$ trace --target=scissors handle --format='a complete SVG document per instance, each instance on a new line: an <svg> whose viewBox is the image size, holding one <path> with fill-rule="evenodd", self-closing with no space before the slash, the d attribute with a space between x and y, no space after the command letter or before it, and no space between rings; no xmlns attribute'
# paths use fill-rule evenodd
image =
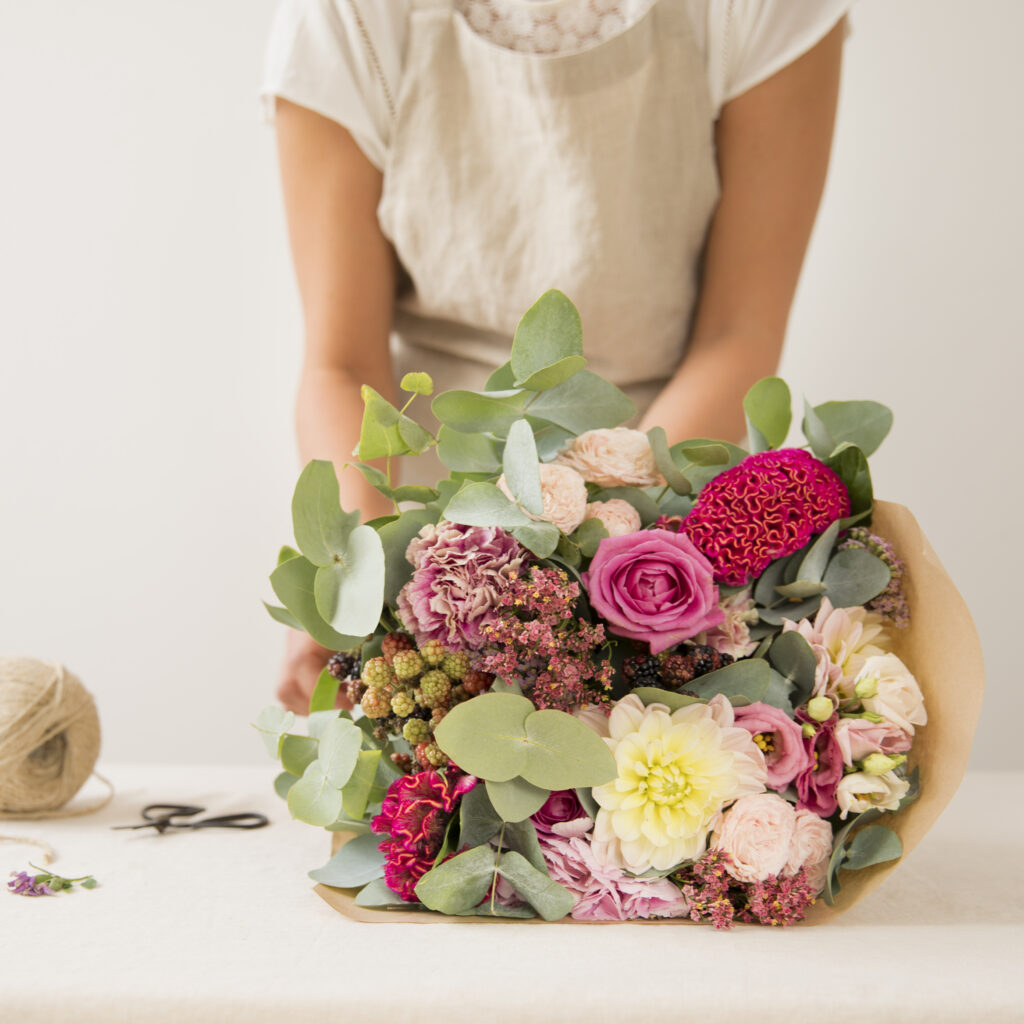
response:
<svg viewBox="0 0 1024 1024"><path fill-rule="evenodd" d="M197 829L215 827L225 828L254 829L263 827L269 824L269 819L264 815L253 812L244 812L199 820L194 822L183 823L177 827Z"/></svg>

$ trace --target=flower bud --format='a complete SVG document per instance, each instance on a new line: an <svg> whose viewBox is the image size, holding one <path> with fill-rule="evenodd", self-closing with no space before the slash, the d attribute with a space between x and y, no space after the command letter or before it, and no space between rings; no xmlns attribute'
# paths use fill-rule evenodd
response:
<svg viewBox="0 0 1024 1024"><path fill-rule="evenodd" d="M851 717L858 717L875 724L883 723L886 719L880 714L873 712L862 712L861 714Z"/></svg>
<svg viewBox="0 0 1024 1024"><path fill-rule="evenodd" d="M857 697L861 699L869 699L875 697L878 692L878 676L866 676L857 681L854 688L854 692Z"/></svg>
<svg viewBox="0 0 1024 1024"><path fill-rule="evenodd" d="M862 771L870 775L882 776L906 761L906 755L887 755L877 752L869 755L862 761Z"/></svg>
<svg viewBox="0 0 1024 1024"><path fill-rule="evenodd" d="M834 706L832 702L828 697L819 696L813 698L808 702L807 709L808 715L817 722L824 722L833 716Z"/></svg>
<svg viewBox="0 0 1024 1024"><path fill-rule="evenodd" d="M802 733L805 738L813 738L816 733L816 727L811 723L804 723L802 727Z"/></svg>

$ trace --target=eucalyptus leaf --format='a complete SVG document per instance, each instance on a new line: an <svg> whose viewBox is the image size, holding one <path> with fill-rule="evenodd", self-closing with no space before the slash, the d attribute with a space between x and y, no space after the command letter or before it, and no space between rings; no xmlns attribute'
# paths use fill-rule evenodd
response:
<svg viewBox="0 0 1024 1024"><path fill-rule="evenodd" d="M277 561L278 564L300 556L300 552L288 545L283 545L279 550Z"/></svg>
<svg viewBox="0 0 1024 1024"><path fill-rule="evenodd" d="M772 562L762 573L755 584L753 595L758 605L769 606L777 600L776 587L783 584L788 558L784 557Z"/></svg>
<svg viewBox="0 0 1024 1024"><path fill-rule="evenodd" d="M664 478L668 486L676 493L680 495L688 495L693 489L692 484L674 462L670 453L664 428L656 426L647 431L647 435L657 468ZM723 451L725 457L720 461L726 461L728 455Z"/></svg>
<svg viewBox="0 0 1024 1024"><path fill-rule="evenodd" d="M402 378L400 385L401 390L412 393L427 396L432 395L434 388L434 384L430 375L424 372L411 372L405 374Z"/></svg>
<svg viewBox="0 0 1024 1024"><path fill-rule="evenodd" d="M462 853L440 864L436 865L421 878L415 887L416 896L427 908L448 914L455 914L476 907L484 898L490 887L494 871L495 851L487 846L480 846Z"/></svg>
<svg viewBox="0 0 1024 1024"><path fill-rule="evenodd" d="M333 629L351 635L368 634L374 631L380 618L384 595L385 559L382 543L378 533L371 527L363 525L352 530L344 543L334 555L332 563L318 568L314 580L314 597L317 612Z"/></svg>
<svg viewBox="0 0 1024 1024"><path fill-rule="evenodd" d="M839 522L835 521L805 549L805 553L800 561L796 579L802 581L820 582L822 579L838 535L839 527Z"/></svg>
<svg viewBox="0 0 1024 1024"><path fill-rule="evenodd" d="M492 372L485 383L484 388L485 392L506 391L511 390L515 388L515 376L512 369L510 361L507 361Z"/></svg>
<svg viewBox="0 0 1024 1024"><path fill-rule="evenodd" d="M276 794L282 799L287 799L287 795L291 787L296 781L297 777L285 771L280 773L275 777L273 785Z"/></svg>
<svg viewBox="0 0 1024 1024"><path fill-rule="evenodd" d="M777 594L788 599L801 601L816 596L824 594L827 589L825 583L803 580L796 581L776 587Z"/></svg>
<svg viewBox="0 0 1024 1024"><path fill-rule="evenodd" d="M575 435L553 424L540 422L541 423L533 423L535 440L539 459L543 462L551 461Z"/></svg>
<svg viewBox="0 0 1024 1024"><path fill-rule="evenodd" d="M377 774L377 770L383 751L378 750L359 750L354 770L342 789L342 804L344 813L354 819L360 819L365 815Z"/></svg>
<svg viewBox="0 0 1024 1024"><path fill-rule="evenodd" d="M785 382L779 377L767 377L761 379L750 388L743 400L743 406L746 417L753 452L779 447L784 443L789 430L792 416L790 391Z"/></svg>
<svg viewBox="0 0 1024 1024"><path fill-rule="evenodd" d="M575 434L579 434L592 429L618 426L636 414L636 406L620 389L588 370L581 370L563 383L539 393L529 406L530 416L545 420Z"/></svg>
<svg viewBox="0 0 1024 1024"><path fill-rule="evenodd" d="M495 442L479 433L463 433L443 424L438 433L437 453L440 460L448 469L463 472L482 472L490 474L499 472L500 463Z"/></svg>
<svg viewBox="0 0 1024 1024"><path fill-rule="evenodd" d="M346 513L341 509L338 482L333 463L323 460L313 460L305 466L296 485L292 501L292 515L294 532L300 551L313 565L322 566L332 563L336 552L344 550L349 534L359 525L359 512Z"/></svg>
<svg viewBox="0 0 1024 1024"><path fill-rule="evenodd" d="M332 675L326 666L320 673L312 694L310 698L309 709L310 713L332 710L335 706L340 680Z"/></svg>
<svg viewBox="0 0 1024 1024"><path fill-rule="evenodd" d="M498 862L498 873L512 885L520 895L530 903L545 920L552 921L557 920L569 914L575 905L576 899L574 895L553 880L544 872L539 871L522 856L512 851L503 854Z"/></svg>
<svg viewBox="0 0 1024 1024"><path fill-rule="evenodd" d="M771 669L766 661L743 659L693 680L688 686L701 698L709 699L717 694L721 694L730 699L742 696L753 702L762 701L768 703L772 690Z"/></svg>
<svg viewBox="0 0 1024 1024"><path fill-rule="evenodd" d="M273 605L263 601L264 606L272 618L276 621L284 625L297 630L302 631L302 624L285 608Z"/></svg>
<svg viewBox="0 0 1024 1024"><path fill-rule="evenodd" d="M399 435L411 454L420 454L436 442L433 435L419 424L403 413L399 418L397 425Z"/></svg>
<svg viewBox="0 0 1024 1024"><path fill-rule="evenodd" d="M570 789L597 786L613 780L617 775L615 760L604 741L591 729L572 715L553 709L535 711L526 717L525 726L528 744L526 764L521 774L524 779L536 786L549 790Z"/></svg>
<svg viewBox="0 0 1024 1024"><path fill-rule="evenodd" d="M873 401L832 401L815 406L813 410L815 422L813 429L820 442L825 434L832 443L828 451L819 451L811 436L807 435L818 458L826 458L840 445L848 442L854 444L867 456L876 451L890 431L893 421L893 414L888 407Z"/></svg>
<svg viewBox="0 0 1024 1024"><path fill-rule="evenodd" d="M519 419L510 427L503 454L503 470L506 484L519 504L528 512L536 516L542 515L543 509L538 457L532 429L526 419Z"/></svg>
<svg viewBox="0 0 1024 1024"><path fill-rule="evenodd" d="M669 708L670 713L695 703L704 703L704 700L689 695L681 694L655 687L639 687L630 691L640 699L645 706L657 703L663 704Z"/></svg>
<svg viewBox="0 0 1024 1024"><path fill-rule="evenodd" d="M278 760L282 736L294 725L295 717L293 712L284 710L276 705L272 705L262 709L252 726L260 733L269 755Z"/></svg>
<svg viewBox="0 0 1024 1024"><path fill-rule="evenodd" d="M890 829L881 825L868 825L857 832L850 845L842 866L843 870L856 870L899 858L902 854L902 844L898 836Z"/></svg>
<svg viewBox="0 0 1024 1024"><path fill-rule="evenodd" d="M464 917L470 916L485 918L489 917L494 918L530 919L538 917L536 912L528 903L515 906L508 906L495 902L493 907L488 903L483 904L464 911L458 912L451 916Z"/></svg>
<svg viewBox="0 0 1024 1024"><path fill-rule="evenodd" d="M386 474L376 467L368 463L356 462L350 464L362 474L362 475L376 490L390 500L393 499L394 490Z"/></svg>
<svg viewBox="0 0 1024 1024"><path fill-rule="evenodd" d="M348 711L332 707L324 710L312 711L307 718L307 732L309 737L318 740L322 737L331 722L335 721L340 717L352 722L352 717Z"/></svg>
<svg viewBox="0 0 1024 1024"><path fill-rule="evenodd" d="M846 853L846 841L851 831L881 817L883 812L875 808L870 808L847 821L836 833L833 840L832 853L828 862L824 892L824 898L827 905L833 906L841 887L838 881L838 874Z"/></svg>
<svg viewBox="0 0 1024 1024"><path fill-rule="evenodd" d="M597 815L599 808L597 802L593 799L591 788L577 788L576 793L583 807L587 814L592 820L596 820Z"/></svg>
<svg viewBox="0 0 1024 1024"><path fill-rule="evenodd" d="M435 740L443 751L466 772L493 781L506 781L520 775L527 761L525 719L534 711L533 704L527 698L509 693L490 693L473 698L453 707L435 729Z"/></svg>
<svg viewBox="0 0 1024 1024"><path fill-rule="evenodd" d="M473 526L499 526L507 529L512 527L532 525L534 521L496 486L485 482L466 484L449 502L445 510L445 517L453 522Z"/></svg>
<svg viewBox="0 0 1024 1024"><path fill-rule="evenodd" d="M324 885L341 888L353 888L361 886L383 876L384 855L378 848L384 836L368 833L349 840L321 867L307 872L310 878Z"/></svg>
<svg viewBox="0 0 1024 1024"><path fill-rule="evenodd" d="M335 821L342 810L342 798L339 789L331 785L319 761L314 759L307 767L302 777L295 782L288 792L287 805L292 817L313 825L323 827Z"/></svg>
<svg viewBox="0 0 1024 1024"><path fill-rule="evenodd" d="M461 800L459 813L460 831L460 843L471 848L487 843L497 835L503 824L502 819L492 805L485 786L478 783Z"/></svg>
<svg viewBox="0 0 1024 1024"><path fill-rule="evenodd" d="M573 540L563 535L559 537L555 551L549 556L565 568L578 569L582 563L581 549ZM586 520L591 522L596 520Z"/></svg>
<svg viewBox="0 0 1024 1024"><path fill-rule="evenodd" d="M516 389L508 391L480 393L461 390L446 391L435 397L431 406L434 416L443 424L459 432L491 434L504 437L514 421L522 417L522 412L530 393Z"/></svg>
<svg viewBox="0 0 1024 1024"><path fill-rule="evenodd" d="M676 464L681 466L696 491L700 490L713 478L742 461L749 454L746 450L732 443L712 439L698 438L677 443L670 448L670 453ZM727 456L725 462L711 461L718 459L723 448Z"/></svg>
<svg viewBox="0 0 1024 1024"><path fill-rule="evenodd" d="M837 553L828 565L824 578L829 599L835 608L852 607L865 604L878 595L889 585L891 574L889 567L876 556L867 550L856 548L850 548Z"/></svg>
<svg viewBox="0 0 1024 1024"><path fill-rule="evenodd" d="M280 750L280 757L283 768L291 775L301 777L310 763L317 759L319 742L314 738L291 734L286 734L282 739Z"/></svg>
<svg viewBox="0 0 1024 1024"><path fill-rule="evenodd" d="M598 518L584 520L573 534L573 539L583 557L592 558L596 552L601 541L609 536L607 529Z"/></svg>
<svg viewBox="0 0 1024 1024"><path fill-rule="evenodd" d="M319 741L318 761L327 780L333 788L340 789L346 785L354 770L362 744L362 733L352 721L339 717L326 726Z"/></svg>
<svg viewBox="0 0 1024 1024"><path fill-rule="evenodd" d="M514 778L503 782L486 781L485 787L492 806L504 821L516 823L528 818L543 806L551 792L535 786L521 778Z"/></svg>
<svg viewBox="0 0 1024 1024"><path fill-rule="evenodd" d="M517 382L518 386L531 391L542 391L560 385L582 370L586 365L586 359L581 356L569 356L543 369L539 370L521 382Z"/></svg>
<svg viewBox="0 0 1024 1024"><path fill-rule="evenodd" d="M530 378L567 360L583 363L582 325L577 309L564 293L553 288L540 297L521 318L514 333L510 363L516 386L523 386Z"/></svg>
<svg viewBox="0 0 1024 1024"><path fill-rule="evenodd" d="M419 509L404 511L398 518L379 528L378 533L384 553L384 602L390 607L394 607L400 590L411 577L413 572L413 565L406 559L405 554L409 544L424 526L436 520L436 516L431 512Z"/></svg>
<svg viewBox="0 0 1024 1024"><path fill-rule="evenodd" d="M846 488L851 502L851 516L856 516L872 509L873 503L873 491L870 473L866 456L859 448L851 444L842 444L836 450L824 463L835 472Z"/></svg>
<svg viewBox="0 0 1024 1024"><path fill-rule="evenodd" d="M361 394L364 404L364 410L359 441L356 451L360 461L367 462L373 459L407 454L412 450L404 440L398 426L403 416L393 405L371 387L365 384L361 388Z"/></svg>
<svg viewBox="0 0 1024 1024"><path fill-rule="evenodd" d="M317 609L314 592L317 567L302 556L280 564L270 576L271 586L277 596L310 636L322 646L335 651L348 651L361 645L366 635L355 636L340 633L324 620Z"/></svg>
<svg viewBox="0 0 1024 1024"><path fill-rule="evenodd" d="M520 854L536 868L541 871L547 873L547 868L534 824L528 818L522 821L505 824L503 835L503 846Z"/></svg>
<svg viewBox="0 0 1024 1024"><path fill-rule="evenodd" d="M797 630L790 630L779 635L768 650L768 659L772 667L792 684L795 691L792 696L792 702L798 706L808 700L813 690L817 668L817 659L806 639Z"/></svg>
<svg viewBox="0 0 1024 1024"><path fill-rule="evenodd" d="M408 903L402 900L400 896L391 890L381 877L370 882L356 895L355 902L357 906L372 908L400 908L404 910L414 909L414 905Z"/></svg>
<svg viewBox="0 0 1024 1024"><path fill-rule="evenodd" d="M562 537L559 528L548 522L540 521L529 524L512 527L510 531L515 538L538 558L548 558L555 552Z"/></svg>

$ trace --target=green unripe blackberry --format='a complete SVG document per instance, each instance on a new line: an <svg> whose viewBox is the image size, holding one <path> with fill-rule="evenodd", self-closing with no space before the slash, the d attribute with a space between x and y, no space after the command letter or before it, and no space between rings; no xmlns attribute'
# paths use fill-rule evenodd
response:
<svg viewBox="0 0 1024 1024"><path fill-rule="evenodd" d="M394 674L392 669L382 657L375 657L365 663L362 669L362 679L370 688L386 686L394 680Z"/></svg>
<svg viewBox="0 0 1024 1024"><path fill-rule="evenodd" d="M463 679L470 667L470 662L468 653L464 651L460 651L452 653L446 654L442 662L442 667L444 671L452 680L459 681Z"/></svg>
<svg viewBox="0 0 1024 1024"><path fill-rule="evenodd" d="M416 710L416 704L411 694L407 691L399 691L391 698L390 707L395 716L402 719L407 718Z"/></svg>
<svg viewBox="0 0 1024 1024"><path fill-rule="evenodd" d="M444 705L449 699L452 687L450 679L446 673L436 669L432 669L421 677L419 684L419 689L421 696L421 702L427 707L432 709Z"/></svg>
<svg viewBox="0 0 1024 1024"><path fill-rule="evenodd" d="M415 747L415 754L418 761L424 769L442 767L450 763L448 757L441 750L436 743L432 742L422 742Z"/></svg>
<svg viewBox="0 0 1024 1024"><path fill-rule="evenodd" d="M407 634L399 632L393 632L386 635L382 641L382 654L384 659L387 664L391 665L396 654L401 651L414 649L414 644L412 638Z"/></svg>
<svg viewBox="0 0 1024 1024"><path fill-rule="evenodd" d="M366 717L373 719L381 719L391 714L391 701L381 688L369 688L363 696L360 705Z"/></svg>
<svg viewBox="0 0 1024 1024"><path fill-rule="evenodd" d="M417 651L410 649L397 652L392 659L392 668L396 676L400 679L413 679L424 671L425 666L423 658Z"/></svg>
<svg viewBox="0 0 1024 1024"><path fill-rule="evenodd" d="M433 639L428 641L420 647L420 653L423 659L429 666L434 667L440 666L446 655L446 651L444 646L440 640Z"/></svg>
<svg viewBox="0 0 1024 1024"><path fill-rule="evenodd" d="M422 719L413 718L408 720L404 725L402 731L403 738L409 743L414 746L429 740L432 734L429 725Z"/></svg>

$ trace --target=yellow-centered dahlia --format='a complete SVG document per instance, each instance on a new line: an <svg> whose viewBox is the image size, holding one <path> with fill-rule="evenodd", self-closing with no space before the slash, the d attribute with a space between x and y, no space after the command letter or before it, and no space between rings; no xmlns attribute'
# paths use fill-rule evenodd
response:
<svg viewBox="0 0 1024 1024"><path fill-rule="evenodd" d="M598 724L589 715L584 719L593 727L596 723L617 762L618 776L614 781L592 789L598 808L593 843L595 856L603 863L615 864L639 875L649 869L663 870L700 857L706 850L708 837L726 807L743 795L764 792L767 775L764 757L748 730L733 726L733 708L724 697L715 697L707 704L697 703L672 712L663 704L645 705L633 694L619 701L608 719Z"/></svg>

